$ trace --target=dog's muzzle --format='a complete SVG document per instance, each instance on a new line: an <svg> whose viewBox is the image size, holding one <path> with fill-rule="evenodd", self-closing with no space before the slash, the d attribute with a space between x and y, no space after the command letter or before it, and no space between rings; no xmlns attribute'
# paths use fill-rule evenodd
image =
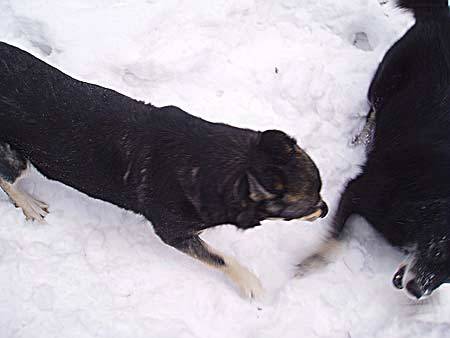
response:
<svg viewBox="0 0 450 338"><path fill-rule="evenodd" d="M320 218L324 218L328 213L328 208L327 204L323 201L321 201L318 205L318 209L312 213L308 215L301 218L300 219L300 220L311 221L311 222L314 221L320 217Z"/></svg>

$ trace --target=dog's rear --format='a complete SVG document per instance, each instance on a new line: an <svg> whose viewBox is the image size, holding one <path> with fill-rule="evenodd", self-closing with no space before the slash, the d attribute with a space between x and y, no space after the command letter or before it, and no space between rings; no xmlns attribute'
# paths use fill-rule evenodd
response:
<svg viewBox="0 0 450 338"><path fill-rule="evenodd" d="M430 293L450 277L449 211L450 183L448 176L450 165L450 25L447 0L402 0L397 2L401 8L413 11L417 22L387 53L378 68L369 89L368 99L375 114L375 133L367 161L360 175L348 183L343 194L330 231L329 239L319 252L318 256L329 255L332 242L341 238L346 221L353 213L365 217L391 244L402 247L413 247L411 259L402 265L395 276L394 284L399 288L405 286L409 295L419 298ZM306 261L306 266L317 260L317 254Z"/></svg>

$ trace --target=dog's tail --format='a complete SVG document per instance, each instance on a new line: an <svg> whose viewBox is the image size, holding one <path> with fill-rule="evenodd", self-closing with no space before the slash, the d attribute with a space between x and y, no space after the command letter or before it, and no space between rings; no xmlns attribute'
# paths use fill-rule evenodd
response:
<svg viewBox="0 0 450 338"><path fill-rule="evenodd" d="M417 19L421 19L427 17L435 17L444 15L448 15L449 13L450 0L397 0L397 6L404 9L412 10L416 18Z"/></svg>

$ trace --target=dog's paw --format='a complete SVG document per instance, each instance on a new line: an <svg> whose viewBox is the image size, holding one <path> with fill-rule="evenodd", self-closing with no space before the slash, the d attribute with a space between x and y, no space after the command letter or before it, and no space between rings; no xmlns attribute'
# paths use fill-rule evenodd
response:
<svg viewBox="0 0 450 338"><path fill-rule="evenodd" d="M24 192L20 192L20 196L17 196L14 202L17 207L21 208L27 220L36 221L41 223L45 222L45 218L49 212L48 210L49 206L45 203L34 198L30 195Z"/></svg>
<svg viewBox="0 0 450 338"><path fill-rule="evenodd" d="M258 299L258 300L262 299L265 293L264 289L259 279L252 273L246 269L245 273L240 274L238 282L238 286L243 297L254 299Z"/></svg>
<svg viewBox="0 0 450 338"><path fill-rule="evenodd" d="M235 260L227 256L225 272L231 280L235 283L243 297L253 299L262 299L265 293L264 289L259 279L250 271L246 268L241 265Z"/></svg>

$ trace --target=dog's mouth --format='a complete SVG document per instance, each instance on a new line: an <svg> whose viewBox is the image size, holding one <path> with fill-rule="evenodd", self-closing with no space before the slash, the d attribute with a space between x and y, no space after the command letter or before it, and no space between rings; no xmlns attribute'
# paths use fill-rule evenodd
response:
<svg viewBox="0 0 450 338"><path fill-rule="evenodd" d="M322 201L321 201L313 208L302 215L297 215L295 212L291 214L288 210L284 210L282 213L282 218L283 216L284 220L289 221L295 219L302 221L307 221L312 222L320 218L324 218L328 213L328 207L326 203Z"/></svg>
<svg viewBox="0 0 450 338"><path fill-rule="evenodd" d="M323 211L320 209L319 209L314 212L306 216L300 218L299 220L304 221L308 221L312 222L316 220L321 217L322 217Z"/></svg>

